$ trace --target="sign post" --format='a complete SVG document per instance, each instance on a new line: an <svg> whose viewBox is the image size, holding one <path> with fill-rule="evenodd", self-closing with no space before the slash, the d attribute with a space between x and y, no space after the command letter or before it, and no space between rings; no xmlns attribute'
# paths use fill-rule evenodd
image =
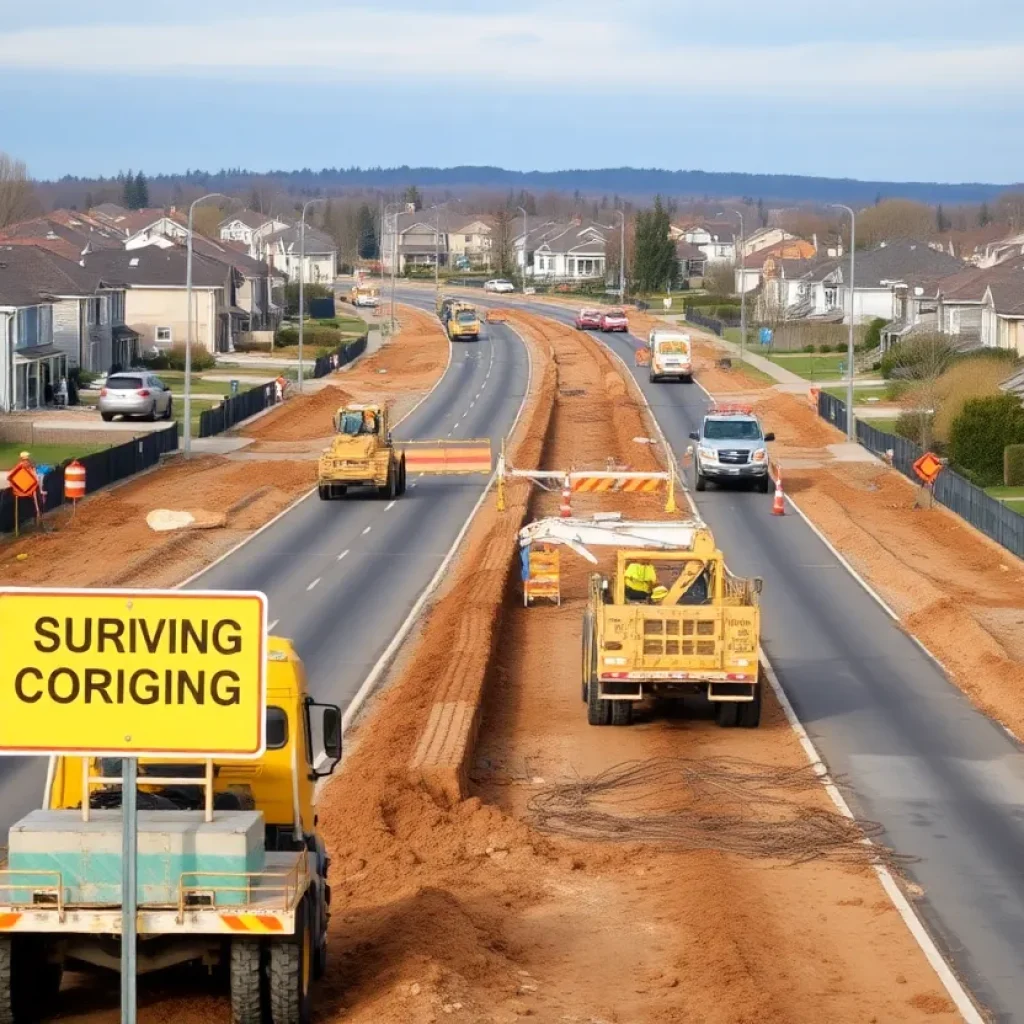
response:
<svg viewBox="0 0 1024 1024"><path fill-rule="evenodd" d="M89 818L90 757L121 758L122 820L121 943L121 1024L136 1024L137 947L138 758L180 757L207 761L207 802L212 807L212 760L259 758L265 749L266 679L266 597L256 592L0 588L0 755L58 755L83 757L83 819Z"/></svg>

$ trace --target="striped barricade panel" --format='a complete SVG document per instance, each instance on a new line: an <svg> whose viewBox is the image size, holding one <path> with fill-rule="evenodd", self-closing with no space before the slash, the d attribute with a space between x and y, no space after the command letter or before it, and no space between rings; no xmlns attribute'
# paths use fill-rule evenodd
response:
<svg viewBox="0 0 1024 1024"><path fill-rule="evenodd" d="M571 491L588 493L611 492L640 493L654 493L660 491L665 481L662 477L640 477L616 478L608 475L600 476L589 476L572 474L570 478Z"/></svg>
<svg viewBox="0 0 1024 1024"><path fill-rule="evenodd" d="M401 446L405 454L407 472L430 474L490 474L492 470L492 452L489 438L461 441L433 441L407 442Z"/></svg>

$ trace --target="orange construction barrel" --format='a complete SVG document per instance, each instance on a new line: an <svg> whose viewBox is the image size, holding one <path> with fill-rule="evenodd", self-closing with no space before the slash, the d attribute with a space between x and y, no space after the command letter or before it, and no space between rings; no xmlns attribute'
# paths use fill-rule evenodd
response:
<svg viewBox="0 0 1024 1024"><path fill-rule="evenodd" d="M77 501L85 496L86 490L86 469L78 460L74 460L65 467L64 476L64 490L65 500Z"/></svg>

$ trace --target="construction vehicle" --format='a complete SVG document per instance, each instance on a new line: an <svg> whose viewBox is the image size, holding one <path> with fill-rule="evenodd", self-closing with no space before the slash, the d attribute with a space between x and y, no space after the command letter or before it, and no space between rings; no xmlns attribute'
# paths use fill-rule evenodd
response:
<svg viewBox="0 0 1024 1024"><path fill-rule="evenodd" d="M351 487L375 488L379 497L392 500L406 493L407 465L417 473L435 475L490 474L492 470L490 439L397 441L392 438L389 407L382 403L359 404L351 403L340 408L334 418L335 434L330 445L321 452L318 464L318 494L322 501L343 498Z"/></svg>
<svg viewBox="0 0 1024 1024"><path fill-rule="evenodd" d="M763 493L771 493L774 484L769 471L769 455L766 445L775 439L774 433L765 431L750 405L720 405L716 403L704 417L700 430L689 433L689 438L696 442L694 457L695 490L705 491L709 480L719 484L732 483L751 484Z"/></svg>
<svg viewBox="0 0 1024 1024"><path fill-rule="evenodd" d="M454 306L459 303L459 300L450 296L443 296L439 298L437 306L437 313L439 318L443 324L447 325L451 315Z"/></svg>
<svg viewBox="0 0 1024 1024"><path fill-rule="evenodd" d="M596 565L599 559L588 549L604 545L617 548L614 574L610 579L598 573L591 576L582 632L582 696L590 725L630 725L635 704L646 699L678 699L693 695L704 696L715 708L718 725L754 728L760 723L762 687L759 664L760 595L763 581L731 576L708 526L699 520L652 522L624 521L616 513L603 513L591 519L549 518L525 526L520 533L520 546L563 543ZM658 581L647 599L631 600L626 589L626 567L635 562L650 564Z"/></svg>
<svg viewBox="0 0 1024 1024"><path fill-rule="evenodd" d="M353 305L357 307L361 307L378 308L380 300L380 292L377 286L359 283L353 286L350 293L350 300Z"/></svg>
<svg viewBox="0 0 1024 1024"><path fill-rule="evenodd" d="M457 303L452 306L451 314L447 322L448 335L452 341L478 340L480 333L480 320L475 307L467 303Z"/></svg>
<svg viewBox="0 0 1024 1024"><path fill-rule="evenodd" d="M311 1018L311 981L325 973L331 891L327 881L329 859L317 829L313 802L315 781L330 774L341 759L342 719L339 707L315 702L308 696L303 665L289 640L269 636L265 754L256 761L173 761L142 758L138 763L137 971L146 973L190 962L226 969L234 1024L306 1024ZM37 1021L53 1007L64 970L90 966L117 970L120 965L121 899L121 759L65 756L51 758L43 804L10 828L8 857L0 876L0 1021Z"/></svg>
<svg viewBox="0 0 1024 1024"><path fill-rule="evenodd" d="M659 382L670 378L686 382L692 382L692 363L691 338L689 334L662 328L655 328L650 331L647 347L650 351L649 382Z"/></svg>

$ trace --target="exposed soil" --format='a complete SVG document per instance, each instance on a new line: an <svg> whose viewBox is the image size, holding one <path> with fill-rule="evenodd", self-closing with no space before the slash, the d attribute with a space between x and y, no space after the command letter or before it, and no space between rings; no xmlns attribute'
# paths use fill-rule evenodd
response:
<svg viewBox="0 0 1024 1024"><path fill-rule="evenodd" d="M243 436L266 442L291 442L328 437L333 431L333 417L339 407L350 400L350 395L339 387L332 384L315 391L292 397L263 416L244 427L240 432Z"/></svg>

